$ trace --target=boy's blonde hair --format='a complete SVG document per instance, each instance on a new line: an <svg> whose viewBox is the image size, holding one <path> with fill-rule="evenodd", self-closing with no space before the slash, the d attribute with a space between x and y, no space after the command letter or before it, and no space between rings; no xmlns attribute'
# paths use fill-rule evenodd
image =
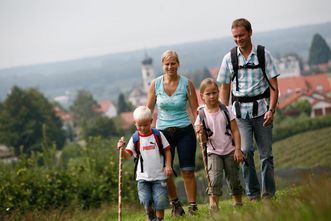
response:
<svg viewBox="0 0 331 221"><path fill-rule="evenodd" d="M176 60L179 65L179 62L180 64L178 55L175 51L171 50L167 50L162 54L161 59L162 64L166 59L167 59L171 57L175 58L175 60Z"/></svg>
<svg viewBox="0 0 331 221"><path fill-rule="evenodd" d="M200 94L203 94L207 86L212 85L214 85L217 89L218 91L218 86L216 82L213 78L207 78L203 80L202 81L200 84Z"/></svg>
<svg viewBox="0 0 331 221"><path fill-rule="evenodd" d="M151 120L152 118L152 114L149 108L145 106L140 106L136 108L133 113L133 117L136 122L139 121Z"/></svg>

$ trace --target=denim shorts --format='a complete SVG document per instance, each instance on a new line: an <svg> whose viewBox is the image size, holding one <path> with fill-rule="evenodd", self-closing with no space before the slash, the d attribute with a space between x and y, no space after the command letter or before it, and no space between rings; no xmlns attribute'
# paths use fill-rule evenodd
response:
<svg viewBox="0 0 331 221"><path fill-rule="evenodd" d="M230 195L243 195L243 188L240 181L240 174L239 163L234 160L234 155L235 154L231 153L227 155L223 155L209 154L208 157L208 171L210 178L211 182L212 190L208 190L208 194L222 195L222 185L223 171L225 172L225 176L230 188Z"/></svg>
<svg viewBox="0 0 331 221"><path fill-rule="evenodd" d="M167 184L166 180L147 181L143 180L138 180L138 196L141 204L145 209L153 206L154 204L154 209L159 210L163 210L169 207L168 193Z"/></svg>
<svg viewBox="0 0 331 221"><path fill-rule="evenodd" d="M183 128L173 127L168 128L161 130L162 132L165 136L169 143L171 147L172 159L172 164L175 156L175 149L177 148L179 163L181 170L189 171L193 171L195 170L195 166L196 144L197 146L195 133L192 123L188 126Z"/></svg>

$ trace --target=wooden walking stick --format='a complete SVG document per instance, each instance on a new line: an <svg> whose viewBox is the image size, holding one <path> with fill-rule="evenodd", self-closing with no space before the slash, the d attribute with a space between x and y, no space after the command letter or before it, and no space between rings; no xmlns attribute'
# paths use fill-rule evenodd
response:
<svg viewBox="0 0 331 221"><path fill-rule="evenodd" d="M211 182L210 177L208 172L208 168L207 153L207 147L206 138L204 138L205 134L203 134L199 133L198 136L199 143L202 154L204 166L205 174L206 174L207 186L208 190L212 190Z"/></svg>
<svg viewBox="0 0 331 221"><path fill-rule="evenodd" d="M122 164L123 154L122 150L123 146L121 146L119 150L119 164L118 183L118 221L122 221ZM121 142L125 143L124 138L125 137L121 137Z"/></svg>

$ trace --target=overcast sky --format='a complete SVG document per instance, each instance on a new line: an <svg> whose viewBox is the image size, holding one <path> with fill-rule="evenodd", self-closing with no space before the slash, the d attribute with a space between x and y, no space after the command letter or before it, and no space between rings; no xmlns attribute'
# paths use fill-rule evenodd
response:
<svg viewBox="0 0 331 221"><path fill-rule="evenodd" d="M253 31L257 32L297 26L327 22L331 22L331 0L252 0L248 1L238 0L108 0L0 0L0 68L64 60L153 47L230 36L230 27L233 20L239 17L244 17L250 20L253 27Z"/></svg>

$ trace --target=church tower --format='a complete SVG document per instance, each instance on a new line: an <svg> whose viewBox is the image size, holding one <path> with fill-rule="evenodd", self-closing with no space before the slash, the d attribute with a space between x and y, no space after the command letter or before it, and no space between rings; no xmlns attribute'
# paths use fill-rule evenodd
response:
<svg viewBox="0 0 331 221"><path fill-rule="evenodd" d="M153 60L150 56L149 58L146 52L145 54L145 57L141 63L142 73L143 87L143 91L146 93L148 93L149 87L151 83L151 82L155 77L155 75L153 65Z"/></svg>

